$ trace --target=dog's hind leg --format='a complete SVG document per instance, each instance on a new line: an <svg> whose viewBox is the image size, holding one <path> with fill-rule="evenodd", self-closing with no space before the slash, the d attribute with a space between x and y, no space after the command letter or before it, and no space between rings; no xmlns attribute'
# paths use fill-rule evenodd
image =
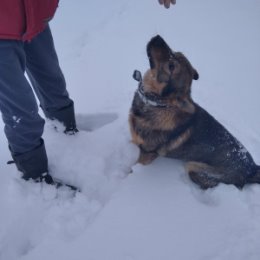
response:
<svg viewBox="0 0 260 260"><path fill-rule="evenodd" d="M198 185L203 189L211 188L217 185L221 182L225 182L223 174L219 173L215 168L209 165L204 163L196 162L191 161L186 164L186 169L189 175L191 180Z"/></svg>

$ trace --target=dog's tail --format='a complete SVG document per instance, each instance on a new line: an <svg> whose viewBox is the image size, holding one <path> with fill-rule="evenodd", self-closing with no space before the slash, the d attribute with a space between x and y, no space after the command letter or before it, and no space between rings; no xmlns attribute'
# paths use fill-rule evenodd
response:
<svg viewBox="0 0 260 260"><path fill-rule="evenodd" d="M260 185L260 166L257 165L256 168L256 172L253 176L249 178L248 182L251 183L259 183Z"/></svg>

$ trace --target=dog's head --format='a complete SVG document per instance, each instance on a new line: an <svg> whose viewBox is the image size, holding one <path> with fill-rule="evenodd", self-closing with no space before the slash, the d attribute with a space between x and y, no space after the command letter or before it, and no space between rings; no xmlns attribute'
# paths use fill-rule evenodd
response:
<svg viewBox="0 0 260 260"><path fill-rule="evenodd" d="M196 80L200 77L197 72L188 60L182 53L178 52L173 52L164 40L158 35L151 39L147 46L147 54L149 59L150 65L150 69L145 73L143 81L144 89L145 92L151 92L156 94L162 97L173 98L186 98L190 97L191 88L192 80Z"/></svg>

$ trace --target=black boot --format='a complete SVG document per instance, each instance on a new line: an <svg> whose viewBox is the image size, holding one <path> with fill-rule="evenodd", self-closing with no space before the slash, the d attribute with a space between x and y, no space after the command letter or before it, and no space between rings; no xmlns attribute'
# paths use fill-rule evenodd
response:
<svg viewBox="0 0 260 260"><path fill-rule="evenodd" d="M55 111L44 111L46 117L52 120L56 120L55 119L64 124L65 128L65 131L63 131L67 134L74 134L78 132L78 130L76 126L75 114L74 109L74 104L73 101L70 105L59 110Z"/></svg>
<svg viewBox="0 0 260 260"><path fill-rule="evenodd" d="M45 175L48 171L48 161L44 143L43 139L41 139L41 145L34 149L34 150L21 154L16 154L11 151L11 154L14 161L16 165L18 170L23 173L23 174L22 178L26 180L40 178L44 173Z"/></svg>
<svg viewBox="0 0 260 260"><path fill-rule="evenodd" d="M79 190L75 187L67 184L65 184L58 180L54 180L52 176L48 173L48 161L44 143L43 139L41 139L41 145L39 146L35 149L26 153L20 154L15 154L11 152L15 164L16 164L18 171L22 172L22 178L25 180L32 180L36 182L43 182L47 184L53 185L57 188L61 187L62 186L66 186L73 190Z"/></svg>

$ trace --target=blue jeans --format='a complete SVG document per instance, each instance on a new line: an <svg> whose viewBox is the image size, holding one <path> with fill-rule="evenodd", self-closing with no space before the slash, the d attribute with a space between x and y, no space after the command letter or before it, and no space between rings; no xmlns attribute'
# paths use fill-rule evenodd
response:
<svg viewBox="0 0 260 260"><path fill-rule="evenodd" d="M0 109L5 126L5 132L12 154L23 154L33 150L42 145L42 141L41 137L44 129L44 119L39 115L37 102L31 86L25 76L25 72L27 72L29 79L44 112L47 117L54 118L58 111L73 106L73 101L69 98L64 77L60 68L51 32L48 25L45 30L29 42L25 42L13 40L0 40Z"/></svg>

